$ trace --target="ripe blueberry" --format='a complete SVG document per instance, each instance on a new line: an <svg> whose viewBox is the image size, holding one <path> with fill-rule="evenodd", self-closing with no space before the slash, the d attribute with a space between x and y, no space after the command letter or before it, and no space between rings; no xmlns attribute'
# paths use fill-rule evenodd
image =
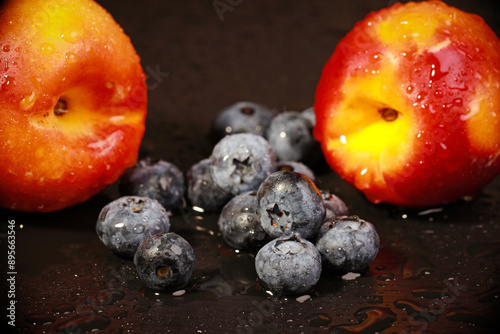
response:
<svg viewBox="0 0 500 334"><path fill-rule="evenodd" d="M223 189L235 195L248 191L256 190L262 181L275 170L276 165L274 153L268 142L261 136L248 133L241 133L224 137L216 144L210 157L210 170L214 183Z"/></svg>
<svg viewBox="0 0 500 334"><path fill-rule="evenodd" d="M332 193L328 190L319 190L325 203L326 211L325 222L330 220L333 218L341 216L348 216L348 207L339 197Z"/></svg>
<svg viewBox="0 0 500 334"><path fill-rule="evenodd" d="M103 244L117 254L124 257L133 257L137 248L143 240L154 234L161 232L168 232L170 228L170 221L167 212L161 204L156 200L147 197L129 196L125 196L111 202L106 205L101 211L98 217L96 225L96 231Z"/></svg>
<svg viewBox="0 0 500 334"><path fill-rule="evenodd" d="M212 212L219 211L231 198L231 193L222 189L214 183L210 170L210 159L203 159L190 168L187 173L187 196L191 205L201 208L207 212Z"/></svg>
<svg viewBox="0 0 500 334"><path fill-rule="evenodd" d="M188 283L193 271L195 263L195 257L193 249L189 243L182 237L174 233L160 233L152 236L142 242L135 253L134 260L139 278L143 281L146 286L155 290L173 290L182 288Z"/></svg>
<svg viewBox="0 0 500 334"><path fill-rule="evenodd" d="M378 253L379 245L379 237L374 226L370 223L355 216L336 217L330 221L323 224L321 228L315 245L319 252L321 253L325 269L341 274L349 272L358 272L364 269L371 263Z"/></svg>
<svg viewBox="0 0 500 334"><path fill-rule="evenodd" d="M119 189L122 195L134 195L153 198L158 200L168 211L175 209L181 205L185 190L184 177L182 173L176 166L169 162L159 159L147 158L139 161L136 166L129 169L121 176Z"/></svg>
<svg viewBox="0 0 500 334"><path fill-rule="evenodd" d="M311 289L318 281L320 277L322 268L321 263L321 257L318 251L313 244L297 235L294 235L281 237L271 241L261 248L257 254L255 260L256 271L258 276L272 292L279 295L284 294L299 294L304 293Z"/></svg>
<svg viewBox="0 0 500 334"><path fill-rule="evenodd" d="M301 116L307 119L312 125L314 127L316 123L316 119L315 114L313 107L309 107L301 112Z"/></svg>
<svg viewBox="0 0 500 334"><path fill-rule="evenodd" d="M212 132L215 139L219 140L226 135L238 133L251 133L264 136L274 115L271 109L263 105L249 101L242 101L231 105L221 110L212 123Z"/></svg>
<svg viewBox="0 0 500 334"><path fill-rule="evenodd" d="M320 156L320 145L314 138L312 134L313 126L310 121L303 117L300 112L292 111L286 111L274 117L267 132L267 138L276 155L277 161L302 161L311 164L315 163Z"/></svg>
<svg viewBox="0 0 500 334"><path fill-rule="evenodd" d="M319 228L324 221L325 211L325 205L319 191L312 181L304 175L289 171L279 171L270 175L259 187L258 192L259 213L262 226L269 235L274 238L284 235L298 234L307 239L315 236Z"/></svg>
<svg viewBox="0 0 500 334"><path fill-rule="evenodd" d="M261 225L258 210L257 196L256 192L249 191L238 195L234 197L223 207L218 220L218 226L224 240L232 247L239 249L247 249L245 250L259 249L267 240L267 235Z"/></svg>

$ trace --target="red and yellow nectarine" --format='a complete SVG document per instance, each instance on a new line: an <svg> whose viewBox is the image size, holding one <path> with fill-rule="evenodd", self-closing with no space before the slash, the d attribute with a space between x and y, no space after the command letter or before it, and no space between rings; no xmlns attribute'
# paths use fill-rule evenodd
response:
<svg viewBox="0 0 500 334"><path fill-rule="evenodd" d="M321 142L326 159L337 174L359 189L373 202L385 202L404 207L424 207L452 202L465 195L473 195L500 173L500 40L479 16L467 13L438 1L425 1L420 3L395 4L390 7L370 14L356 25L339 43L323 70L316 92L315 109L317 120L314 135Z"/></svg>
<svg viewBox="0 0 500 334"><path fill-rule="evenodd" d="M0 207L23 211L54 211L86 200L117 179L125 168L135 163L145 127L147 96L145 77L139 58L128 37L107 11L92 0L14 0L3 3L0 13Z"/></svg>

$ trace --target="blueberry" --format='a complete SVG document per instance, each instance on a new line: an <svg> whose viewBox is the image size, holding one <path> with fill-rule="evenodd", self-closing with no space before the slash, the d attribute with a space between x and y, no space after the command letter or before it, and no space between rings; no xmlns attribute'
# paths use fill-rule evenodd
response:
<svg viewBox="0 0 500 334"><path fill-rule="evenodd" d="M306 109L301 112L301 116L307 119L312 125L314 127L316 123L316 119L315 114L313 107L311 107Z"/></svg>
<svg viewBox="0 0 500 334"><path fill-rule="evenodd" d="M224 240L232 247L239 249L251 250L258 249L267 242L267 235L261 225L258 210L257 196L256 192L250 191L238 195L232 198L223 208L219 217L218 222L219 229L222 234Z"/></svg>
<svg viewBox="0 0 500 334"><path fill-rule="evenodd" d="M188 283L193 271L195 263L195 255L192 247L184 238L174 233L159 233L150 237L142 242L135 253L134 260L139 278L143 281L146 286L155 290L174 290L182 288Z"/></svg>
<svg viewBox="0 0 500 334"><path fill-rule="evenodd" d="M170 223L169 218L165 209L158 201L147 197L129 196L125 196L111 202L102 209L98 217L96 225L96 231L100 239L106 247L110 249L117 254L124 257L133 257L137 248L143 240L154 234L161 232L168 232L170 228Z"/></svg>
<svg viewBox="0 0 500 334"><path fill-rule="evenodd" d="M323 224L321 228L315 246L322 255L323 263L325 268L336 273L343 274L349 272L358 272L364 269L371 263L378 253L379 245L379 237L374 226L370 223L355 216L336 217L330 221Z"/></svg>
<svg viewBox="0 0 500 334"><path fill-rule="evenodd" d="M190 168L187 173L187 195L188 199L192 205L201 208L207 212L212 212L219 211L232 197L230 192L224 190L215 184L210 173L210 159L203 159Z"/></svg>
<svg viewBox="0 0 500 334"><path fill-rule="evenodd" d="M319 228L324 221L325 211L325 205L319 191L311 180L305 176L291 171L279 171L270 175L261 185L258 190L259 213L262 226L269 235L274 238L284 235L298 234L307 239L315 236Z"/></svg>
<svg viewBox="0 0 500 334"><path fill-rule="evenodd" d="M219 140L226 135L238 133L251 133L264 136L274 115L272 110L265 106L254 102L246 101L242 101L231 105L221 110L212 123L212 132L215 139Z"/></svg>
<svg viewBox="0 0 500 334"><path fill-rule="evenodd" d="M318 281L320 277L322 268L321 261L321 257L318 251L312 243L295 234L275 239L268 243L259 250L255 259L255 264L257 275L273 293L280 295L285 294L301 294L306 292L312 288Z"/></svg>
<svg viewBox="0 0 500 334"><path fill-rule="evenodd" d="M275 170L276 165L274 154L268 142L262 136L246 133L243 133L226 136L216 144L210 157L211 166L210 171L215 184L234 195L258 189L261 182Z"/></svg>
<svg viewBox="0 0 500 334"><path fill-rule="evenodd" d="M146 158L139 161L136 166L129 169L121 176L119 190L122 195L134 195L153 198L157 200L169 211L178 207L181 205L185 190L184 176L180 170L172 163L160 159Z"/></svg>
<svg viewBox="0 0 500 334"><path fill-rule="evenodd" d="M348 208L344 202L337 196L328 190L319 190L325 203L326 210L325 221L327 221L333 218L341 216L348 216Z"/></svg>
<svg viewBox="0 0 500 334"><path fill-rule="evenodd" d="M282 161L277 163L277 166L276 170L278 171L282 171L286 170L291 171L302 174L308 177L311 181L315 182L315 175L314 173L308 166L301 162L295 161Z"/></svg>
<svg viewBox="0 0 500 334"><path fill-rule="evenodd" d="M319 143L314 138L312 134L313 126L311 122L305 118L301 116L301 113L294 111L286 111L274 117L267 132L267 138L276 155L277 161L302 161L308 164L312 164L316 162L320 156L321 151Z"/></svg>

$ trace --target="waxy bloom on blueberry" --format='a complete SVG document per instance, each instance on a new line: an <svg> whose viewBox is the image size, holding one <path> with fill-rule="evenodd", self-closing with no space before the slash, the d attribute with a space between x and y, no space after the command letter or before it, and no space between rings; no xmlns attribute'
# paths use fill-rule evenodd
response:
<svg viewBox="0 0 500 334"><path fill-rule="evenodd" d="M320 277L322 268L321 261L321 257L318 251L312 243L295 234L290 236L284 236L271 241L262 247L257 254L255 260L255 265L258 276L272 292L279 295L284 294L301 294L306 292L312 288L318 281Z"/></svg>
<svg viewBox="0 0 500 334"><path fill-rule="evenodd" d="M250 191L238 195L234 197L223 207L218 220L218 226L225 241L232 247L240 249L258 249L268 240L267 235L261 225L260 218L258 211L257 192Z"/></svg>
<svg viewBox="0 0 500 334"><path fill-rule="evenodd" d="M96 225L96 231L100 239L104 244L108 248L120 256L129 257L133 257L137 248L143 240L154 234L162 232L168 232L170 228L170 221L166 210L158 201L147 197L131 196L124 196L107 204L101 211L98 217Z"/></svg>
<svg viewBox="0 0 500 334"><path fill-rule="evenodd" d="M343 201L343 200L328 190L320 190L320 192L324 201L326 209L325 220L326 221L336 217L343 216L347 216L349 211L347 205Z"/></svg>
<svg viewBox="0 0 500 334"><path fill-rule="evenodd" d="M267 141L261 136L248 133L241 133L225 136L216 144L210 157L210 170L214 183L225 191L229 191L233 196L247 191L257 190L261 182L275 170L276 166L276 159L271 147Z"/></svg>
<svg viewBox="0 0 500 334"><path fill-rule="evenodd" d="M304 238L310 238L315 236L325 217L325 204L319 191L312 181L304 175L289 171L279 171L272 174L262 182L258 190L259 212L262 226L269 235L274 238L284 235L299 234Z"/></svg>
<svg viewBox="0 0 500 334"><path fill-rule="evenodd" d="M212 132L214 137L219 140L226 135L241 133L251 133L263 136L265 135L273 117L274 117L274 112L267 107L261 104L249 101L242 101L233 104L221 110L212 123Z"/></svg>
<svg viewBox="0 0 500 334"><path fill-rule="evenodd" d="M211 212L218 211L230 200L232 196L230 192L223 189L214 183L210 170L210 159L204 159L190 167L187 173L187 197L191 205L203 210L205 212Z"/></svg>
<svg viewBox="0 0 500 334"><path fill-rule="evenodd" d="M182 288L188 283L193 271L195 263L195 256L194 251L190 244L182 237L171 232L155 234L142 242L134 256L134 260L139 278L143 281L146 286L155 290L174 290Z"/></svg>
<svg viewBox="0 0 500 334"><path fill-rule="evenodd" d="M267 138L276 155L278 161L304 161L311 164L317 161L321 153L320 145L312 135L313 128L313 124L299 112L291 111L286 111L274 117L267 132Z"/></svg>
<svg viewBox="0 0 500 334"><path fill-rule="evenodd" d="M324 268L337 273L358 272L364 269L373 261L377 254L379 249L379 237L374 225L356 216L345 216L335 218L323 224L321 228L315 245L322 256Z"/></svg>
<svg viewBox="0 0 500 334"><path fill-rule="evenodd" d="M134 195L148 197L156 199L169 211L179 207L181 205L185 190L184 176L177 166L169 162L155 158L146 158L139 161L136 166L127 170L120 178L120 193L123 195Z"/></svg>

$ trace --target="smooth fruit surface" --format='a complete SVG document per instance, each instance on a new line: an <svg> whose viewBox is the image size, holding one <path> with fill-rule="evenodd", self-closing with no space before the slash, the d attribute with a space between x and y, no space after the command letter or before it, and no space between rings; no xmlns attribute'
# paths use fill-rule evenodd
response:
<svg viewBox="0 0 500 334"><path fill-rule="evenodd" d="M118 179L125 168L133 165L137 159L138 149L143 135L147 100L145 78L139 59L129 39L107 11L91 0L50 1L40 0L33 1L15 0L2 3L0 14L0 141L0 207L23 211L53 211L84 201Z"/></svg>
<svg viewBox="0 0 500 334"><path fill-rule="evenodd" d="M395 4L386 9L371 13L361 21L341 40L324 68L316 92L315 109L317 122L313 135L321 142L325 157L334 171L365 194L374 203L384 202L406 207L422 207L452 202L463 196L474 194L500 173L500 40L479 16L467 13L438 1L426 1L417 3Z"/></svg>

